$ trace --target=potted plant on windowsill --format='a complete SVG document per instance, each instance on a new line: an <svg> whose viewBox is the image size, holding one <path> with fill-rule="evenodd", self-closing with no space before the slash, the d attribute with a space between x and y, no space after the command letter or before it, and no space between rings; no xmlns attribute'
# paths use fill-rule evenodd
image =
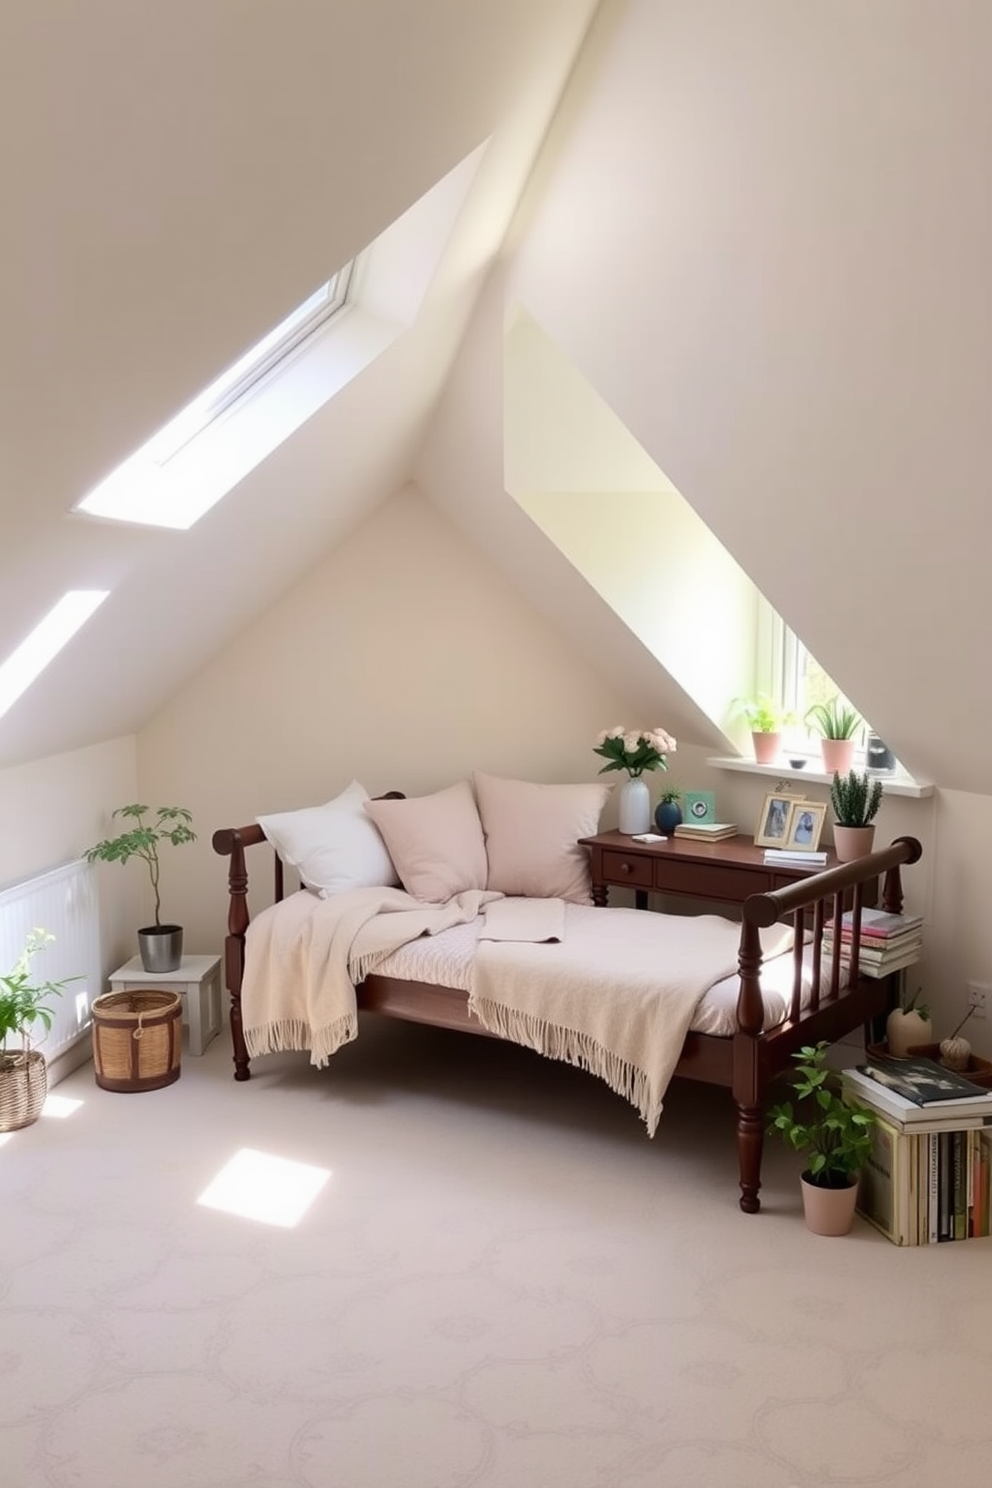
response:
<svg viewBox="0 0 992 1488"><path fill-rule="evenodd" d="M133 857L139 857L147 867L154 900L154 924L137 930L143 968L150 973L164 973L178 969L182 959L183 928L179 925L161 923L159 843L179 846L195 841L196 835L191 826L191 813L183 807L156 807L153 821L146 821L145 816L153 809L143 804L130 804L114 810L113 815L134 823L128 830L96 844L86 852L87 860L126 863Z"/></svg>
<svg viewBox="0 0 992 1488"><path fill-rule="evenodd" d="M738 716L743 716L751 732L756 764L775 764L781 752L782 742L782 728L793 721L793 715L787 710L778 706L766 694L759 694L755 699L741 698L735 700L734 707Z"/></svg>
<svg viewBox="0 0 992 1488"><path fill-rule="evenodd" d="M58 981L32 982L31 964L35 955L54 938L48 931L37 928L31 931L24 948L10 972L0 976L0 1132L7 1132L31 1124L39 1117L47 1092L47 1065L43 1053L31 1047L31 1035L37 1023L47 1032L52 1027L53 1013L46 1000L58 996L73 978ZM20 1040L20 1048L11 1048L7 1040Z"/></svg>
<svg viewBox="0 0 992 1488"><path fill-rule="evenodd" d="M851 769L845 776L835 771L830 791L830 800L834 817L834 848L839 862L850 862L871 852L874 839L874 820L882 801L884 788L880 780L869 775L867 771L858 772Z"/></svg>
<svg viewBox="0 0 992 1488"><path fill-rule="evenodd" d="M826 702L815 704L809 708L805 716L805 721L808 728L819 732L822 757L825 771L843 773L851 770L857 738L863 726L863 721L859 714L837 695Z"/></svg>
<svg viewBox="0 0 992 1488"><path fill-rule="evenodd" d="M807 1157L807 1167L801 1176L805 1223L814 1234L836 1236L848 1233L852 1225L857 1199L858 1178L871 1150L872 1113L844 1098L839 1077L825 1065L828 1043L823 1041L813 1046L804 1046L793 1057L797 1065L793 1080L795 1095L806 1107L797 1111L789 1101L769 1111L768 1132L776 1134L791 1148Z"/></svg>

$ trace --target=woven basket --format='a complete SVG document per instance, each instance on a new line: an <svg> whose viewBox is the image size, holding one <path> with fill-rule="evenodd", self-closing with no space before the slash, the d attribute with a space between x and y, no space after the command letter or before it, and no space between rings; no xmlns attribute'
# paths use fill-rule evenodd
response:
<svg viewBox="0 0 992 1488"><path fill-rule="evenodd" d="M182 1042L182 998L178 993L166 989L146 988L102 994L92 1004L95 1077L99 1087L112 1091L131 1093L159 1089L179 1079Z"/></svg>
<svg viewBox="0 0 992 1488"><path fill-rule="evenodd" d="M13 1067L0 1070L0 1133L8 1132L31 1124L39 1118L47 1093L47 1065L44 1057L38 1050L15 1055Z"/></svg>

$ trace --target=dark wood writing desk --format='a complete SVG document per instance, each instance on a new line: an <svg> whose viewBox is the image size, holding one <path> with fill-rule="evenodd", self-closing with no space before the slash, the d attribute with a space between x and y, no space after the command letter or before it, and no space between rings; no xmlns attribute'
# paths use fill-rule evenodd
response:
<svg viewBox="0 0 992 1488"><path fill-rule="evenodd" d="M731 903L740 907L749 895L771 891L839 864L829 849L825 866L765 865L763 848L755 847L752 837L741 835L715 844L673 837L656 844L641 843L615 830L578 840L590 848L594 904L607 905L610 886L622 886L634 889L637 908L647 908L649 891ZM874 897L866 893L864 903L874 903Z"/></svg>

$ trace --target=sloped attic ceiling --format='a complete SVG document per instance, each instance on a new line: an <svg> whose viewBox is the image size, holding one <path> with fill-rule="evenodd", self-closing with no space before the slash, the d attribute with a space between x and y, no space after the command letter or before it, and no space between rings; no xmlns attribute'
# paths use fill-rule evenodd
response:
<svg viewBox="0 0 992 1488"><path fill-rule="evenodd" d="M0 431L0 657L5 657L68 587L112 588L109 600L0 725L0 766L135 730L189 674L404 479L491 258L496 252L593 13L595 0L311 0L171 0L6 0L0 11L0 128L7 145L2 162L6 270L0 284L4 344ZM299 302L483 143L486 150L415 325L187 533L111 525L69 514L73 504Z"/></svg>

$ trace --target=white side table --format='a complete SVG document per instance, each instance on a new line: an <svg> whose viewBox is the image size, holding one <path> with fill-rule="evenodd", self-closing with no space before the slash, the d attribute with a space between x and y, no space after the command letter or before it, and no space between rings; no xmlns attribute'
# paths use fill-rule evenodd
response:
<svg viewBox="0 0 992 1488"><path fill-rule="evenodd" d="M199 1057L221 1028L221 1002L220 957L208 955L184 956L178 969L163 974L144 971L139 955L134 957L109 977L112 991L138 990L151 986L169 986L182 995L184 1002L184 1017L189 1029L189 1052Z"/></svg>

